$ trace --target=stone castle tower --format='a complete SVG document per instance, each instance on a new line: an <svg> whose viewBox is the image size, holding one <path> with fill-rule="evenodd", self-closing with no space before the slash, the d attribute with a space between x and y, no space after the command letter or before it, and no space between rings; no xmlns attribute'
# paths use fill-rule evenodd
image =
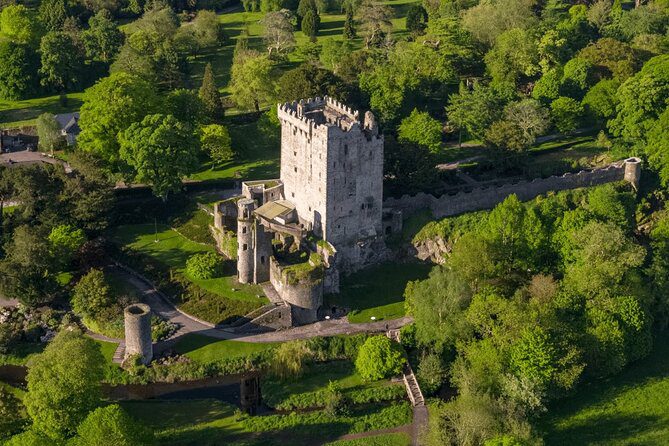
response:
<svg viewBox="0 0 669 446"><path fill-rule="evenodd" d="M294 204L300 224L339 249L363 239L382 235L383 151L383 138L379 134L375 118L371 112L366 113L362 122L358 112L328 97L283 104L279 106L278 115L281 125L281 170L280 177L283 184L285 199Z"/></svg>

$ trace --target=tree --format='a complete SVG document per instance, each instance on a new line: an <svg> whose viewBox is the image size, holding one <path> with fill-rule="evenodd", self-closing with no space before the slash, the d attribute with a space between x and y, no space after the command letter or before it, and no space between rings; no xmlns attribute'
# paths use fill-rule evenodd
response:
<svg viewBox="0 0 669 446"><path fill-rule="evenodd" d="M526 30L519 28L514 28L500 34L496 39L493 48L486 54L485 59L486 66L492 77L494 83L515 85L523 77L527 78L538 73L539 69L539 55L535 39Z"/></svg>
<svg viewBox="0 0 669 446"><path fill-rule="evenodd" d="M249 54L248 56L234 62L232 67L230 89L233 100L240 106L260 110L260 102L272 98L274 94L272 78L272 63L267 56Z"/></svg>
<svg viewBox="0 0 669 446"><path fill-rule="evenodd" d="M36 75L38 68L38 59L33 51L28 45L20 44L7 40L0 39L0 58L3 62L0 66L0 98L7 100L16 100L23 99L35 92L37 86Z"/></svg>
<svg viewBox="0 0 669 446"><path fill-rule="evenodd" d="M613 77L622 82L633 75L640 68L640 62L636 52L630 45L609 37L605 37L596 41L579 51L577 57L588 61L594 66L594 75L599 79Z"/></svg>
<svg viewBox="0 0 669 446"><path fill-rule="evenodd" d="M80 279L74 287L71 301L73 309L77 314L94 319L98 319L99 315L114 304L113 295L102 270L98 269L92 269Z"/></svg>
<svg viewBox="0 0 669 446"><path fill-rule="evenodd" d="M305 35L309 37L312 42L315 42L318 31L320 24L320 17L318 13L315 9L309 9L306 13L301 22L301 27L302 31Z"/></svg>
<svg viewBox="0 0 669 446"><path fill-rule="evenodd" d="M520 101L511 103L506 106L503 113L504 119L512 123L521 130L524 144L527 146L534 144L536 138L549 129L550 125L550 118L549 113L537 100L531 99L524 99Z"/></svg>
<svg viewBox="0 0 669 446"><path fill-rule="evenodd" d="M501 114L501 102L496 96L494 92L491 88L482 86L477 84L471 91L462 85L459 93L449 96L449 104L446 109L449 122L456 126L459 130L465 130L472 138L482 138L486 130Z"/></svg>
<svg viewBox="0 0 669 446"><path fill-rule="evenodd" d="M421 358L416 376L420 384L422 393L426 395L434 394L440 387L447 374L440 358L435 354L428 354Z"/></svg>
<svg viewBox="0 0 669 446"><path fill-rule="evenodd" d="M542 327L532 327L524 330L519 340L512 346L510 354L510 365L512 370L516 373L519 378L523 378L538 384L542 388L546 388L551 382L559 367L556 349L548 333Z"/></svg>
<svg viewBox="0 0 669 446"><path fill-rule="evenodd" d="M620 86L620 82L615 79L603 79L589 89L582 101L582 103L591 116L592 116L600 123L604 124L608 120L615 116L618 103L617 91Z"/></svg>
<svg viewBox="0 0 669 446"><path fill-rule="evenodd" d="M222 118L224 112L218 88L216 84L212 66L210 62L206 64L201 87L199 90L199 96L204 106L206 114L210 120L215 122Z"/></svg>
<svg viewBox="0 0 669 446"><path fill-rule="evenodd" d="M334 73L337 74L346 56L351 53L351 48L350 44L347 40L331 39L327 39L323 41L320 56L321 63L328 69Z"/></svg>
<svg viewBox="0 0 669 446"><path fill-rule="evenodd" d="M119 146L116 134L128 128L131 124L142 120L144 116L153 112L158 107L158 97L152 85L136 76L125 73L116 73L100 80L92 87L86 90L83 97L83 104L81 108L79 124L82 130L77 140L78 148L96 155L111 164L119 161Z"/></svg>
<svg viewBox="0 0 669 446"><path fill-rule="evenodd" d="M428 15L426 10L420 5L413 5L407 10L406 21L406 29L415 36L423 34L427 25L428 19Z"/></svg>
<svg viewBox="0 0 669 446"><path fill-rule="evenodd" d="M77 251L83 246L86 241L86 235L81 229L68 225L60 225L53 228L49 234L48 239L54 257L64 270L67 271Z"/></svg>
<svg viewBox="0 0 669 446"><path fill-rule="evenodd" d="M625 81L619 89L617 94L619 101L617 109L617 116L609 122L609 128L615 136L620 136L631 142L645 140L645 136L655 124L659 116L663 113L667 106L666 98L669 97L669 55L661 55L650 59L637 74Z"/></svg>
<svg viewBox="0 0 669 446"><path fill-rule="evenodd" d="M106 63L110 62L117 54L123 42L123 35L112 19L111 13L107 10L103 9L94 16L89 19L89 28L82 33L83 40L86 50L87 57L94 60L99 60Z"/></svg>
<svg viewBox="0 0 669 446"><path fill-rule="evenodd" d="M512 152L517 155L525 151L530 146L521 129L516 123L506 120L500 120L493 123L488 129L485 134L484 140L487 146L494 150L494 163L498 166L509 167L517 161L517 156L511 156Z"/></svg>
<svg viewBox="0 0 669 446"><path fill-rule="evenodd" d="M290 20L291 19L290 12L286 10L268 12L261 21L264 27L264 40L267 46L268 54L270 58L277 56L282 56L291 51L295 45L295 39L293 31L293 26Z"/></svg>
<svg viewBox="0 0 669 446"><path fill-rule="evenodd" d="M412 143L399 143L391 138L386 138L384 154L384 186L390 195L400 196L404 194L412 194L422 191L430 190L438 180L438 173L434 156L427 147Z"/></svg>
<svg viewBox="0 0 669 446"><path fill-rule="evenodd" d="M201 128L200 142L203 150L208 153L214 164L219 166L225 162L230 160L234 155L232 148L232 142L227 128L221 125L215 124L211 124Z"/></svg>
<svg viewBox="0 0 669 446"><path fill-rule="evenodd" d="M556 127L561 133L570 133L577 129L581 125L581 121L584 114L584 109L582 105L574 99L567 97L560 97L551 103L551 114Z"/></svg>
<svg viewBox="0 0 669 446"><path fill-rule="evenodd" d="M403 365L406 361L401 348L399 344L395 343L385 336L379 335L369 337L360 348L358 355L355 361L356 370L364 380L370 381L374 381L378 380L401 373Z"/></svg>
<svg viewBox="0 0 669 446"><path fill-rule="evenodd" d="M185 89L178 89L169 92L165 101L164 108L166 114L171 114L178 120L189 125L194 129L205 120L206 111L204 109L204 104L197 91Z"/></svg>
<svg viewBox="0 0 669 446"><path fill-rule="evenodd" d="M343 38L346 40L353 40L356 36L356 32L354 20L354 15L350 7L346 12L346 16L344 24L343 33Z"/></svg>
<svg viewBox="0 0 669 446"><path fill-rule="evenodd" d="M594 78L593 73L593 66L588 60L577 57L568 61L563 68L563 75L561 88L561 92L565 95L578 100L582 99L586 91L592 86Z"/></svg>
<svg viewBox="0 0 669 446"><path fill-rule="evenodd" d="M630 230L633 228L635 208L635 195L628 191L620 191L612 184L606 184L593 189L589 191L587 199L587 209L596 218L604 222L611 222L623 229Z"/></svg>
<svg viewBox="0 0 669 446"><path fill-rule="evenodd" d="M41 62L41 67L39 72L42 77L41 84L53 86L58 91L63 93L74 87L80 81L81 68L83 65L83 58L77 44L69 33L63 32L49 32L42 39L40 44Z"/></svg>
<svg viewBox="0 0 669 446"><path fill-rule="evenodd" d="M132 123L128 129L119 134L120 152L120 157L134 169L136 181L151 185L154 195L166 200L169 193L180 190L182 185L181 180L196 169L198 164L197 155L199 148L199 141L188 126L178 121L171 115L154 114L146 116L140 123Z"/></svg>
<svg viewBox="0 0 669 446"><path fill-rule="evenodd" d="M21 44L33 44L38 40L39 36L38 22L35 19L33 12L25 6L21 4L11 4L4 7L0 13L0 34L4 36L11 41Z"/></svg>
<svg viewBox="0 0 669 446"><path fill-rule="evenodd" d="M223 36L222 26L217 15L214 11L200 10L190 25L193 29L194 38L200 48L209 48L214 46L221 42Z"/></svg>
<svg viewBox="0 0 669 446"><path fill-rule="evenodd" d="M392 27L391 19L394 13L390 7L374 0L363 0L357 10L360 23L360 28L364 35L365 48L369 48L374 46L378 46L384 41L385 37Z"/></svg>
<svg viewBox="0 0 669 446"><path fill-rule="evenodd" d="M30 429L9 439L3 446L60 446L63 444L60 442L54 442L54 440Z"/></svg>
<svg viewBox="0 0 669 446"><path fill-rule="evenodd" d="M494 0L496 1L483 2L465 11L462 17L463 28L469 32L478 40L488 45L492 45L495 41L497 37L505 31L515 28L527 28L537 20L533 12L534 2L530 0Z"/></svg>
<svg viewBox="0 0 669 446"><path fill-rule="evenodd" d="M221 259L217 253L213 252L207 252L205 253L195 254L188 258L186 265L186 271L189 276L195 279L203 280L206 279L212 279L220 276L222 272L222 264Z"/></svg>
<svg viewBox="0 0 669 446"><path fill-rule="evenodd" d="M53 114L49 113L44 113L37 117L36 126L37 132L39 139L39 147L41 150L51 152L52 155L54 151L62 142L61 129Z"/></svg>
<svg viewBox="0 0 669 446"><path fill-rule="evenodd" d="M20 432L25 422L24 415L25 410L20 400L12 393L4 387L0 387L0 440L5 440L10 436Z"/></svg>
<svg viewBox="0 0 669 446"><path fill-rule="evenodd" d="M471 290L461 277L452 269L440 266L434 268L427 279L423 281L410 282L407 286L405 292L406 304L415 320L416 330L416 339L420 345L429 347L436 352L448 351L454 348L457 342L462 339L466 339L470 333L470 327L463 315L471 300Z"/></svg>
<svg viewBox="0 0 669 446"><path fill-rule="evenodd" d="M430 116L428 112L420 112L415 108L410 115L402 121L398 129L398 139L402 142L409 142L425 146L429 148L431 152L436 153L440 151L442 144L442 124L438 121Z"/></svg>
<svg viewBox="0 0 669 446"><path fill-rule="evenodd" d="M560 96L560 89L562 81L562 69L554 68L545 72L541 78L536 82L532 91L532 97L540 101L546 105L556 99Z"/></svg>
<svg viewBox="0 0 669 446"><path fill-rule="evenodd" d="M38 18L43 27L48 31L57 31L62 28L69 14L69 8L66 0L45 0L40 3L38 9Z"/></svg>
<svg viewBox="0 0 669 446"><path fill-rule="evenodd" d="M647 137L648 143L645 149L648 156L648 160L651 166L659 172L660 179L663 185L669 185L669 106L660 116L655 124L649 132Z"/></svg>
<svg viewBox="0 0 669 446"><path fill-rule="evenodd" d="M117 446L150 446L156 443L153 433L148 428L136 421L131 417L117 404L113 404L108 406L97 408L87 416L77 429L77 435L73 441L74 446L98 446L104 444L113 444Z"/></svg>
<svg viewBox="0 0 669 446"><path fill-rule="evenodd" d="M342 101L348 102L352 94L349 87L337 76L328 70L318 67L312 63L303 63L299 67L285 72L279 79L277 83L278 96L280 101L292 101L297 99L329 96L337 98Z"/></svg>
<svg viewBox="0 0 669 446"><path fill-rule="evenodd" d="M84 337L80 331L64 331L60 332L41 354L37 355L32 361L26 378L28 391L24 399L24 403L33 422L33 429L56 441L75 433L77 427L90 411L99 405L101 397L101 384L105 360L100 351L99 347L92 339Z"/></svg>
<svg viewBox="0 0 669 446"><path fill-rule="evenodd" d="M50 301L57 288L57 284L54 276L56 272L55 263L50 251L50 247L40 229L21 226L15 230L11 241L6 248L6 258L0 262L0 289L3 295L11 298L15 298L27 306L33 307Z"/></svg>

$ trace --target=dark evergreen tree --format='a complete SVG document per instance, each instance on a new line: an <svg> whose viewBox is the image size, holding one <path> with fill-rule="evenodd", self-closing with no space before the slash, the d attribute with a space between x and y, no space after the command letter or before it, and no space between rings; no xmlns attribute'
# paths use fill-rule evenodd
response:
<svg viewBox="0 0 669 446"><path fill-rule="evenodd" d="M350 7L346 13L346 17L344 25L343 35L344 39L350 40L356 38L356 32L354 22L353 13Z"/></svg>
<svg viewBox="0 0 669 446"><path fill-rule="evenodd" d="M312 42L315 42L318 30L320 23L320 17L315 9L309 9L306 13L302 20L302 31L305 35L309 37Z"/></svg>
<svg viewBox="0 0 669 446"><path fill-rule="evenodd" d="M216 121L221 119L224 112L221 101L220 94L216 85L213 70L210 62L208 63L205 68L202 84L199 90L199 96L203 103L206 113L210 119Z"/></svg>
<svg viewBox="0 0 669 446"><path fill-rule="evenodd" d="M406 27L408 31L414 35L419 35L423 33L427 25L428 16L426 10L420 5L414 5L409 8L407 13L406 20Z"/></svg>

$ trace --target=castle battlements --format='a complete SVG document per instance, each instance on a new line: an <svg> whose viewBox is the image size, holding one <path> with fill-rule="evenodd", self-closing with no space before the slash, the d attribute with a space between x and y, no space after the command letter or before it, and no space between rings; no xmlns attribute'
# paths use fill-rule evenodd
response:
<svg viewBox="0 0 669 446"><path fill-rule="evenodd" d="M355 131L355 129L366 130L374 134L378 133L375 119L371 112L367 112L364 117L364 122L360 122L360 111L354 110L333 98L326 96L323 98L317 97L279 104L278 109L280 118L289 122L298 128L306 132L313 130L326 130L332 128L337 128L345 132Z"/></svg>

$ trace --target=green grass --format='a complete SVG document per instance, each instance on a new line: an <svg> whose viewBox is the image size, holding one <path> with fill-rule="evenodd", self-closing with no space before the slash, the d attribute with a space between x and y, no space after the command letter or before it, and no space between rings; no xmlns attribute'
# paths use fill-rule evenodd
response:
<svg viewBox="0 0 669 446"><path fill-rule="evenodd" d="M577 395L563 401L556 402L549 410L549 415L542 420L541 426L545 432L544 438L547 445L643 445L648 446L669 444L669 334L664 333L655 340L655 347L650 356L632 365L615 377L579 388Z"/></svg>
<svg viewBox="0 0 669 446"><path fill-rule="evenodd" d="M233 406L214 400L160 401L156 400L124 401L119 404L135 419L146 424L156 432L159 445L182 446L218 446L222 445L267 446L275 446L314 444L334 440L344 434L399 426L411 422L411 410L407 403L393 404L387 407L375 405L354 411L349 417L331 417L320 411L303 414L276 415L249 417L237 417Z"/></svg>
<svg viewBox="0 0 669 446"><path fill-rule="evenodd" d="M56 275L56 280L58 284L62 287L67 286L71 281L73 277L73 273L71 272L61 272Z"/></svg>
<svg viewBox="0 0 669 446"><path fill-rule="evenodd" d="M115 352L118 346L117 343L101 341L99 340L95 340L96 344L98 344L105 360L107 365L113 365L112 360Z"/></svg>
<svg viewBox="0 0 669 446"><path fill-rule="evenodd" d="M357 439L347 440L341 440L329 443L324 446L407 446L411 445L411 437L405 433L390 433L388 434L383 434L365 437Z"/></svg>
<svg viewBox="0 0 669 446"><path fill-rule="evenodd" d="M189 240L165 225L158 225L157 243L153 224L139 224L115 227L110 233L111 239L115 242L152 257L161 263L176 270L183 271L187 261L193 254L215 251L214 246L197 243ZM206 290L218 295L232 299L266 303L267 299L258 299L258 295L263 296L262 287L254 285L239 284L236 280L234 272L232 262L226 262L226 276L213 279L200 279L188 278L193 282Z"/></svg>
<svg viewBox="0 0 669 446"><path fill-rule="evenodd" d="M247 355L268 350L274 347L276 343L253 343L228 340L218 340L205 336L193 334L189 334L179 339L175 347L175 351L186 356L195 361L203 363L208 363L223 359L247 356Z"/></svg>
<svg viewBox="0 0 669 446"><path fill-rule="evenodd" d="M20 366L24 365L29 361L31 357L42 352L47 345L43 343L15 342L10 348L8 353L4 354L0 354L0 365L16 365Z"/></svg>
<svg viewBox="0 0 669 446"><path fill-rule="evenodd" d="M0 100L0 127L5 128L13 128L34 125L36 119L40 114L48 112L54 114L66 113L78 110L82 103L83 93L70 93L67 104L64 108L60 103L60 99L59 95L46 97L15 101Z"/></svg>
<svg viewBox="0 0 669 446"><path fill-rule="evenodd" d="M379 320L387 320L399 318L405 315L403 294L407 283L413 280L422 280L427 277L433 265L417 263L386 263L381 265L368 268L341 279L340 294L327 296L328 304L349 308L354 311L348 317L350 322L356 323L369 322L372 316Z"/></svg>

